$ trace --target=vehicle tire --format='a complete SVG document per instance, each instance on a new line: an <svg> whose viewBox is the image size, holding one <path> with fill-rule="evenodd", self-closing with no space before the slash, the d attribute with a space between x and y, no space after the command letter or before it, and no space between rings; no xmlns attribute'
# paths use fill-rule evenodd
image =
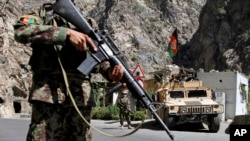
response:
<svg viewBox="0 0 250 141"><path fill-rule="evenodd" d="M167 113L165 113L164 120L164 122L169 129L171 130L175 128L176 126L176 120L174 116L171 116Z"/></svg>
<svg viewBox="0 0 250 141"><path fill-rule="evenodd" d="M209 116L208 121L209 119L208 123L209 121L208 125L209 123L208 127L210 132L214 132L215 133L219 131L220 127L220 119L218 115L214 116Z"/></svg>

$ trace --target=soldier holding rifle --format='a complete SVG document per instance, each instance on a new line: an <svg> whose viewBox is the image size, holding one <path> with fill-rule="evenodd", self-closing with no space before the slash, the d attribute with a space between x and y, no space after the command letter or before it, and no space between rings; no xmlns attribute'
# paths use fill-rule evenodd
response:
<svg viewBox="0 0 250 141"><path fill-rule="evenodd" d="M89 36L80 32L69 24L70 23L54 12L51 7L52 4L45 3L40 9L34 10L29 13L18 18L16 24L14 25L16 41L25 44L31 43L32 51L33 51L29 63L32 69L33 75L32 84L29 97L29 101L32 105L32 115L28 133L27 136L27 141L91 141L91 128L82 119L77 112L74 107L69 96L69 90L70 90L81 113L89 123L91 116L91 109L94 104L92 89L90 83L91 75L85 75L79 72L77 69L81 62L87 58L88 54L87 50L97 50L97 48ZM104 62L95 68L92 72L99 72L110 81L115 81L119 82L123 76L123 69L118 65L111 66L108 62ZM68 2L65 0L56 0L56 2ZM64 75L64 71L66 72L66 76ZM65 81L65 76L68 79ZM68 83L69 87L66 84Z"/></svg>

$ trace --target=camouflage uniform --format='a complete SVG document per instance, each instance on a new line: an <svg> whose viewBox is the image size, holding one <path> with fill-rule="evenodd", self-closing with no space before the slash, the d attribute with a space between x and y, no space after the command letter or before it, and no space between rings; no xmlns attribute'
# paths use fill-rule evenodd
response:
<svg viewBox="0 0 250 141"><path fill-rule="evenodd" d="M124 124L124 120L125 118L128 124L128 128L131 129L131 125L130 112L130 103L129 99L126 95L128 94L128 90L123 90L122 93L123 96L119 99L118 103L118 107L120 108L119 116L120 120L120 124L122 128Z"/></svg>
<svg viewBox="0 0 250 141"><path fill-rule="evenodd" d="M91 111L94 101L90 83L90 76L86 76L80 73L76 69L83 60L87 57L88 53L78 51L71 45L66 37L67 28L71 26L71 25L54 13L48 6L44 5L43 7L26 15L19 18L14 26L15 32L15 40L23 44L30 43L33 51L29 63L31 66L33 73L33 79L29 97L29 101L32 105L32 117L27 137L27 141L91 141L91 136L90 127L83 121L74 108L69 97L66 94L66 89L65 84L58 61L58 55L60 58L67 75L71 92L80 110L87 120L90 121ZM109 63L105 62L95 69L98 70L105 76L107 76L107 68L109 67ZM58 52L55 50L55 46L61 48Z"/></svg>

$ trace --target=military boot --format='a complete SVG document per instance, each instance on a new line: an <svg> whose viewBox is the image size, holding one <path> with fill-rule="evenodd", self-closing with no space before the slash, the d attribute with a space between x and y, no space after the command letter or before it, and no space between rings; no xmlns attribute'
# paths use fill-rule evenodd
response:
<svg viewBox="0 0 250 141"><path fill-rule="evenodd" d="M134 128L130 125L128 125L128 129L132 129Z"/></svg>

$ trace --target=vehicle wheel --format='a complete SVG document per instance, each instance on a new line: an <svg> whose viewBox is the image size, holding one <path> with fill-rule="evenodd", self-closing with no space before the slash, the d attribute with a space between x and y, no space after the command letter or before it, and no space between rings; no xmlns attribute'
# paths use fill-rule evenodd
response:
<svg viewBox="0 0 250 141"><path fill-rule="evenodd" d="M176 120L174 116L171 116L166 113L164 117L164 122L169 129L171 130L175 128L176 124Z"/></svg>
<svg viewBox="0 0 250 141"><path fill-rule="evenodd" d="M218 132L220 127L220 119L218 115L214 116L209 116L208 120L210 121L208 121L209 123L208 127L211 132Z"/></svg>

